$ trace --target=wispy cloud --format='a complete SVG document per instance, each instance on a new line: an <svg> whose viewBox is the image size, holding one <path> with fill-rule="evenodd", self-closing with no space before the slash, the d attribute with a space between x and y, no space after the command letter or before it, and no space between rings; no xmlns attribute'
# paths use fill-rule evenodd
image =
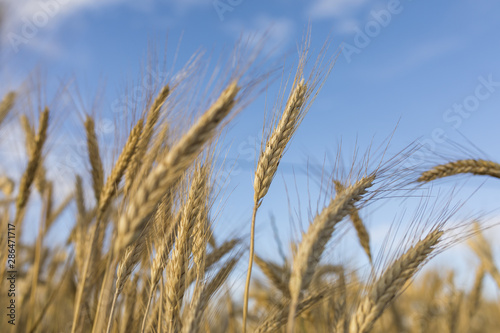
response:
<svg viewBox="0 0 500 333"><path fill-rule="evenodd" d="M367 68L363 70L365 77L369 76L379 81L385 79L389 79L403 75L415 69L428 62L436 59L451 52L458 50L464 44L459 38L449 38L447 39L438 39L417 43L405 50L403 54L391 56L391 61L385 66L380 66L376 68Z"/></svg>
<svg viewBox="0 0 500 333"><path fill-rule="evenodd" d="M197 8L211 7L213 2L212 0L188 0L178 1L174 0L172 1L168 1L167 3L172 5L175 8L180 11L186 11Z"/></svg>
<svg viewBox="0 0 500 333"><path fill-rule="evenodd" d="M272 45L274 51L287 46L295 30L295 26L292 20L287 18L281 18L264 15L260 15L247 21L233 21L225 25L225 31L237 38L242 37L249 40L251 42L257 43L261 37L265 37L266 41L266 45Z"/></svg>
<svg viewBox="0 0 500 333"><path fill-rule="evenodd" d="M54 25L61 20L65 18L70 14L83 9L96 9L106 5L128 2L128 0L47 0L43 1L37 0L17 0L6 7L7 15L4 23L7 31L19 27L29 21L36 25ZM42 23L48 21L44 24Z"/></svg>
<svg viewBox="0 0 500 333"><path fill-rule="evenodd" d="M343 18L352 14L368 3L368 0L338 0L334 1L328 0L315 0L312 4L307 13L308 16L312 19L321 19L334 17L335 18Z"/></svg>
<svg viewBox="0 0 500 333"><path fill-rule="evenodd" d="M1 42L16 53L23 47L29 47L37 51L44 51L33 41L42 35L50 33L57 30L61 23L75 15L87 10L102 10L103 7L121 5L125 4L137 10L152 10L155 0L144 0L139 2L131 0L22 0L17 0L7 4L4 9L6 14L2 23L1 37ZM187 2L199 1L201 0L190 0Z"/></svg>

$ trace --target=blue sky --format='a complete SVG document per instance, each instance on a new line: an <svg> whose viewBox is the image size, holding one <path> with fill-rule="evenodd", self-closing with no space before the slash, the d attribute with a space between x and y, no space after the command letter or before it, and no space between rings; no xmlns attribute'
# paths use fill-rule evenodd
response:
<svg viewBox="0 0 500 333"><path fill-rule="evenodd" d="M289 221L289 209L297 210L295 183L303 195L300 204L305 215L309 199L315 208L319 192L313 187L307 196L306 163L320 167L327 153L334 156L340 141L347 159L357 143L362 152L373 141L377 146L397 128L388 153L395 153L416 139L428 148L413 161L438 160L436 154L446 152L453 158L476 157L500 161L499 141L500 105L500 3L496 1L417 1L319 0L307 1L190 0L186 1L78 0L19 0L5 2L7 8L1 38L2 64L0 94L22 83L35 68L42 68L51 88L60 78L74 77L83 88L84 96L91 96L105 81L106 89L103 105L109 111L126 78L136 78L151 41L162 47L168 34L168 55L172 57L179 44L178 65L186 62L191 54L202 47L215 58L224 49L230 48L241 37L268 32L267 51L273 50L272 59L276 63L284 53L288 55L288 69L297 59L296 51L307 25L311 24L311 54L316 56L327 37L331 39L330 54L343 44L344 51L290 146L258 217L258 245L263 255L276 256L267 216L272 210L283 232L282 241L286 243L294 233ZM223 213L217 227L221 236L246 228L250 220L252 201L253 148L260 137L264 115L264 100L261 96L236 118L228 134L227 159L236 166L228 182ZM436 187L449 190L458 183L462 186L461 199L482 185L480 189L468 203L474 210L490 212L496 208L495 197L499 194L494 180L472 180L467 177L440 182ZM374 235L374 244L380 244L387 226L397 213L399 204L388 204L373 214L364 213L370 230ZM22 144L13 143L14 148L3 145L3 158L22 148ZM447 139L467 147L465 152L451 151ZM270 96L276 96L278 81L268 89ZM359 251L348 249L348 256L359 258ZM283 193L287 189L290 196L291 209ZM359 265L367 264L361 257Z"/></svg>

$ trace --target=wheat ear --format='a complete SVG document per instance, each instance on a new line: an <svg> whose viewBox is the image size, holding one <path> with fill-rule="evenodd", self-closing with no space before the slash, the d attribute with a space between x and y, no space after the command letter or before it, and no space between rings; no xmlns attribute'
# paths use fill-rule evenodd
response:
<svg viewBox="0 0 500 333"><path fill-rule="evenodd" d="M115 244L115 253L119 253L138 238L143 231L147 220L162 197L173 183L182 175L185 170L194 160L205 144L214 134L216 128L229 113L233 107L239 89L235 81L226 88L215 102L198 120L190 129L172 148L165 157L144 180L131 199L124 214L119 219L117 228L118 234Z"/></svg>
<svg viewBox="0 0 500 333"><path fill-rule="evenodd" d="M418 179L419 182L428 182L436 179L459 174L470 173L476 175L486 175L497 178L500 178L500 164L490 161L480 159L476 160L472 159L467 159L465 160L460 160L436 166L422 174Z"/></svg>
<svg viewBox="0 0 500 333"><path fill-rule="evenodd" d="M183 332L192 332L198 324L197 321L199 316L198 311L202 311L199 307L202 301L203 291L206 285L204 280L206 264L206 249L208 241L207 233L208 227L208 210L206 207L202 206L199 213L198 220L194 227L194 233L192 245L193 260L196 272L196 283L187 316L186 323L183 328ZM188 281L186 285L190 283L188 273Z"/></svg>
<svg viewBox="0 0 500 333"><path fill-rule="evenodd" d="M166 290L166 311L167 331L172 332L177 332L181 329L180 312L186 286L186 273L188 269L189 258L190 226L189 227L190 222L186 213L184 213L182 217L174 247L170 260L168 262L166 272L167 279Z"/></svg>
<svg viewBox="0 0 500 333"><path fill-rule="evenodd" d="M384 310L403 288L406 282L410 280L424 262L428 259L443 235L444 232L436 229L428 234L425 238L412 247L395 261L391 265L374 284L371 291L362 301L351 320L349 330L350 333L366 333L371 331L375 322L382 314Z"/></svg>
<svg viewBox="0 0 500 333"><path fill-rule="evenodd" d="M212 280L205 285L199 296L195 298L193 303L189 310L185 323L186 323L183 327L183 333L194 332L200 332L201 319L206 308L207 307L212 296L221 286L226 280L238 261L240 255L237 255L227 261L212 279Z"/></svg>
<svg viewBox="0 0 500 333"><path fill-rule="evenodd" d="M206 254L204 264L204 270L203 275L216 263L223 257L227 254L234 249L235 246L239 244L240 240L238 239L232 239L225 242L218 247L212 250L210 253ZM198 275L198 268L191 268L188 274L187 279L187 285L190 285L194 281L195 281Z"/></svg>
<svg viewBox="0 0 500 333"><path fill-rule="evenodd" d="M278 290L280 290L285 298L289 298L290 295L288 285L288 279L289 277L287 273L284 268L263 259L257 255L255 255L255 262L266 276Z"/></svg>
<svg viewBox="0 0 500 333"><path fill-rule="evenodd" d="M360 218L358 210L354 207L349 214L350 218L357 233L359 241L364 250L368 257L371 264L372 264L372 257L370 247L370 239L369 234L366 229L361 218ZM344 189L344 187L340 181L334 181L336 192L342 192Z"/></svg>
<svg viewBox="0 0 500 333"><path fill-rule="evenodd" d="M106 332L109 333L111 330L114 311L118 297L122 291L128 278L139 261L146 247L144 242L139 242L131 246L127 247L118 265L116 283L115 290L112 303Z"/></svg>
<svg viewBox="0 0 500 333"><path fill-rule="evenodd" d="M93 187L98 207L96 222L90 235L88 246L88 252L83 265L82 276L77 293L73 327L73 331L75 330L78 322L78 313L81 305L82 299L85 294L87 277L91 270L90 263L94 259L94 255L102 246L105 227L102 220L103 215L109 205L118 185L121 180L136 146L142 127L142 120L133 128L121 153L104 187L104 173L98 147L97 138L95 134L95 125L93 119L88 116L85 123L89 158L92 168ZM114 265L115 261L110 260L109 263Z"/></svg>
<svg viewBox="0 0 500 333"><path fill-rule="evenodd" d="M289 312L290 308L289 304L285 304L281 308L274 313L268 316L266 320L261 324L258 327L254 332L259 333L273 332L277 331L286 324L289 317ZM326 296L329 290L324 288L308 295L298 302L294 316L298 316L308 310L315 305L322 301Z"/></svg>
<svg viewBox="0 0 500 333"><path fill-rule="evenodd" d="M307 87L303 79L296 83L289 97L282 115L276 127L267 141L265 149L261 153L257 165L254 182L254 204L251 225L249 260L245 288L243 310L243 333L246 333L246 325L248 309L248 301L252 269L254 257L255 229L255 222L258 209L262 202L262 200L268 191L277 170L280 161L285 151L287 145L297 128L304 115L304 108L307 92Z"/></svg>
<svg viewBox="0 0 500 333"><path fill-rule="evenodd" d="M202 209L199 215L200 215L194 229L194 235L192 247L193 251L193 260L196 272L196 283L187 316L186 317L186 323L183 327L183 332L189 333L193 331L198 324L199 316L198 312L203 310L198 308L201 305L203 294L206 284L204 279L206 266L205 265L206 249L208 241L207 233L208 227L208 214L207 209ZM188 273L188 279L187 286L190 282Z"/></svg>
<svg viewBox="0 0 500 333"><path fill-rule="evenodd" d="M92 178L94 194L97 204L99 202L104 181L104 174L102 162L100 155L98 142L97 137L95 131L95 123L93 118L87 115L85 123L85 127L87 140L87 147L91 169Z"/></svg>
<svg viewBox="0 0 500 333"><path fill-rule="evenodd" d="M0 176L0 189L4 194L6 196L10 196L14 190L15 185L14 181L10 178L5 176Z"/></svg>
<svg viewBox="0 0 500 333"><path fill-rule="evenodd" d="M362 197L372 185L376 175L370 175L370 176L362 178L354 184L345 188L345 190L337 194L327 207L323 209L321 213L315 217L307 232L303 237L293 261L292 270L289 285L291 300L287 332L293 332L295 313L295 308L297 305L301 291L307 289L314 275L314 272L320 260L325 247L331 237L337 223L350 213L354 207L355 203L362 199Z"/></svg>
<svg viewBox="0 0 500 333"><path fill-rule="evenodd" d="M140 119L131 131L125 144L102 190L99 201L99 215L103 214L106 210L116 192L120 182L136 150L143 127L143 121Z"/></svg>
<svg viewBox="0 0 500 333"><path fill-rule="evenodd" d="M144 312L141 329L141 332L144 332L146 326L147 318L152 301L154 297L154 293L156 289L156 286L162 275L163 271L164 264L166 264L168 255L170 251L171 247L169 245L172 243L164 239L160 244L155 255L151 269L151 279L150 286L149 295L146 301L146 308ZM166 237L174 237L170 235Z"/></svg>
<svg viewBox="0 0 500 333"><path fill-rule="evenodd" d="M170 93L170 87L166 84L159 93L150 108L144 128L144 130L141 135L135 153L132 158L130 166L127 175L125 189L125 196L129 193L135 178L145 156L155 128L160 116L160 112L162 107Z"/></svg>
<svg viewBox="0 0 500 333"><path fill-rule="evenodd" d="M346 333L346 323L347 325L346 317L347 295L345 276L343 268L339 275L339 289L340 295L334 300L334 304L333 308L334 312L334 319L333 323L335 333Z"/></svg>
<svg viewBox="0 0 500 333"><path fill-rule="evenodd" d="M481 264L478 268L476 272L475 280L469 296L468 308L469 322L474 316L476 314L480 304L484 278L486 272L485 267Z"/></svg>
<svg viewBox="0 0 500 333"><path fill-rule="evenodd" d="M9 92L3 99L0 104L0 125L1 125L14 105L14 104L16 97L16 93L14 92Z"/></svg>
<svg viewBox="0 0 500 333"><path fill-rule="evenodd" d="M34 148L29 160L25 171L21 179L16 204L16 213L14 221L18 223L21 219L29 197L31 187L38 169L41 164L43 147L46 140L49 120L49 109L47 108L40 114L39 123L39 128L35 140Z"/></svg>
<svg viewBox="0 0 500 333"><path fill-rule="evenodd" d="M480 259L485 268L491 276L495 281L498 287L500 288L500 273L498 269L495 264L491 247L489 243L484 236L481 231L480 226L476 221L473 225L476 234L476 238L474 241L470 241L469 245L476 254Z"/></svg>

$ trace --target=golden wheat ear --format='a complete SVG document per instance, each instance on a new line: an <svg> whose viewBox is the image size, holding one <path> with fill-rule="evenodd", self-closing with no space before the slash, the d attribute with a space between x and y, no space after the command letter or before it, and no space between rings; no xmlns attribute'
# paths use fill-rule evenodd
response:
<svg viewBox="0 0 500 333"><path fill-rule="evenodd" d="M104 182L104 172L101 158L100 154L98 141L95 130L95 124L94 120L91 116L87 116L84 124L86 133L87 141L87 148L89 160L91 167L92 180L95 199L98 205L100 200L101 192Z"/></svg>
<svg viewBox="0 0 500 333"><path fill-rule="evenodd" d="M172 148L165 157L146 178L130 200L125 213L119 218L117 229L117 238L114 245L115 253L119 253L134 242L142 233L147 222L155 207L168 190L182 175L186 169L196 158L204 146L213 136L217 127L230 112L234 106L239 89L235 81L225 89L214 103L198 120L190 129Z"/></svg>
<svg viewBox="0 0 500 333"><path fill-rule="evenodd" d="M472 159L467 159L465 160L460 160L436 166L429 170L422 173L422 174L418 179L419 182L428 182L440 178L461 174L469 173L475 175L485 175L500 179L500 164L496 163L496 162L479 159L476 160Z"/></svg>
<svg viewBox="0 0 500 333"><path fill-rule="evenodd" d="M289 318L290 302L284 302L281 308L276 310L275 312L268 315L264 322L260 324L254 332L260 333L271 332L275 332L282 328L286 325ZM295 318L302 314L313 307L317 305L324 300L331 291L331 286L314 291L309 294L305 295L298 303L295 309L294 318Z"/></svg>
<svg viewBox="0 0 500 333"><path fill-rule="evenodd" d="M368 257L371 264L373 264L371 251L370 246L370 239L369 234L359 214L358 209L354 207L349 214L350 218L355 229L357 233L359 241L361 245ZM342 192L345 188L343 184L338 181L334 181L336 192Z"/></svg>
<svg viewBox="0 0 500 333"><path fill-rule="evenodd" d="M12 109L14 105L16 97L16 93L14 92L9 92L3 99L0 103L0 125L1 125L9 113Z"/></svg>
<svg viewBox="0 0 500 333"><path fill-rule="evenodd" d="M144 126L144 130L140 132L140 137L135 150L131 159L129 168L127 171L126 185L124 191L127 196L137 176L144 158L147 155L148 147L155 131L155 127L160 117L162 107L170 94L170 88L167 84L161 90L151 106L147 115L146 122Z"/></svg>
<svg viewBox="0 0 500 333"><path fill-rule="evenodd" d="M262 202L262 200L267 193L278 168L279 163L284 153L288 143L295 132L304 114L304 106L306 101L307 87L302 78L293 88L281 117L276 127L272 132L259 158L255 174L254 185L254 207L252 217L251 226L250 247L249 260L245 290L243 320L243 333L245 333L248 308L248 299L252 269L254 257L255 222L258 209ZM298 76L302 74L299 71Z"/></svg>
<svg viewBox="0 0 500 333"><path fill-rule="evenodd" d="M303 237L293 261L292 270L289 286L291 297L288 326L287 331L293 332L295 313L295 309L298 304L301 292L308 288L326 245L330 239L337 223L350 213L357 202L361 200L373 183L375 179L375 175L371 175L361 179L341 192L336 194L328 206L323 209L320 214L316 216Z"/></svg>
<svg viewBox="0 0 500 333"><path fill-rule="evenodd" d="M274 287L281 291L281 292L285 298L289 298L290 296L288 285L290 274L288 270L284 267L278 266L277 264L267 261L256 255L255 258L255 262L259 267L264 274L271 282Z"/></svg>
<svg viewBox="0 0 500 333"><path fill-rule="evenodd" d="M498 268L495 263L493 255L493 251L490 244L481 231L481 228L478 222L474 222L473 226L475 233L475 239L469 240L469 245L479 258L482 264L494 280L499 289L500 287L500 272Z"/></svg>
<svg viewBox="0 0 500 333"><path fill-rule="evenodd" d="M35 178L36 173L42 162L42 152L47 136L49 121L49 109L45 108L43 112L40 114L38 131L36 137L34 138L35 142L33 151L28 162L28 164L19 184L19 190L16 203L16 216L14 220L16 223L20 221L26 207L31 190L31 186Z"/></svg>
<svg viewBox="0 0 500 333"><path fill-rule="evenodd" d="M374 324L389 304L403 288L406 282L412 278L419 268L429 257L440 241L444 232L437 229L432 231L422 240L412 247L395 261L391 265L380 277L371 288L371 291L364 298L351 319L349 329L349 333L367 333L371 331Z"/></svg>

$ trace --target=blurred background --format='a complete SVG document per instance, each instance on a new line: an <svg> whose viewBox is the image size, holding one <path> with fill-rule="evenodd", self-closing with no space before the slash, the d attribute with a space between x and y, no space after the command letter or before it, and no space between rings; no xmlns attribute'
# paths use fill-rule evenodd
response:
<svg viewBox="0 0 500 333"><path fill-rule="evenodd" d="M452 159L479 158L500 161L500 19L500 3L494 0L475 2L466 0L433 2L417 1L320 0L306 1L191 0L183 1L153 0L136 1L128 0L6 0L1 3L1 44L0 95L21 86L35 74L44 78L46 101L69 98L57 93L62 81L66 87L77 85L81 98L91 105L98 94L101 123L96 125L104 151L112 149L117 130L112 120L125 85L132 86L147 71L153 76L172 75L146 66L149 51L155 50L173 72L183 66L193 53L203 49L214 64L239 42L262 47L271 69L279 73L228 128L220 155L220 175L224 187L216 204L219 213L215 227L216 237L225 238L228 234L249 235L253 199L252 184L265 116L278 97L281 81L287 79L298 59L298 51L307 28L311 29L311 63L329 39L329 57L341 50L333 70L289 147L257 218L257 253L268 258L280 260L271 222L273 214L282 248L288 249L290 240L297 238L301 229L307 228L308 220L324 202L325 193L320 190L321 170L331 173L340 145L343 164L348 168L355 150L361 155L372 146L375 167L390 137L387 156L393 156L412 143L423 146L407 163L419 172L422 165L429 166ZM464 203L461 212L467 217L477 216L490 223L498 223L498 181L477 177L461 176L439 181L428 187L429 195ZM420 198L390 198L360 211L372 238L373 253L378 254L392 222L411 220L411 212L402 217L401 206L412 212ZM80 115L67 107L68 112L59 123L58 135L52 143L54 167L47 172L62 179L57 185L64 189L66 173L70 185L74 179L68 171L79 168L70 162L72 154L79 154L84 136L72 134ZM13 120L1 135L0 156L2 172L18 178L24 158L23 143L13 139L20 126ZM337 239L331 252L332 260L341 260L361 268L370 266L351 228L346 226L344 238ZM458 245L434 260L434 265L458 266L459 271L477 264L474 254L464 245ZM52 235L55 242L65 239L74 222L69 220ZM493 228L486 236L500 239L499 228ZM468 274L461 282L470 286L473 275ZM455 263L457 255L465 259ZM37 235L34 227L31 236Z"/></svg>

